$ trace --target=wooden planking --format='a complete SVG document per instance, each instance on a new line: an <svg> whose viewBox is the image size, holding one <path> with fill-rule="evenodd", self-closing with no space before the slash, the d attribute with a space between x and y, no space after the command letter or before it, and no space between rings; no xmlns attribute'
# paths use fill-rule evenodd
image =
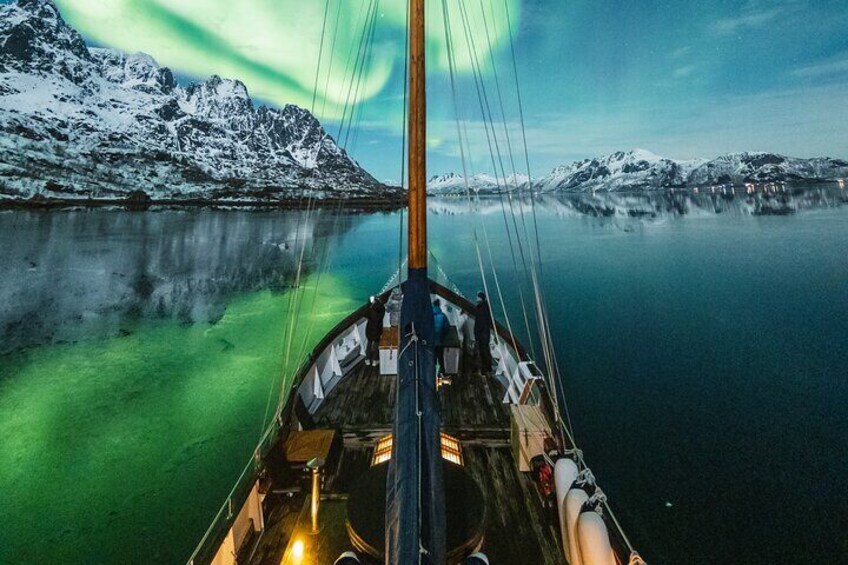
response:
<svg viewBox="0 0 848 565"><path fill-rule="evenodd" d="M344 430L391 428L394 416L394 406L396 391L396 376L380 376L378 367L371 367L362 363L334 387L313 417L319 427L332 427ZM500 428L509 430L509 408L501 402L505 392L501 384L493 378L483 377L477 373L463 371L453 379L453 383L440 390L443 429L448 433L484 428ZM466 368L470 363L462 363Z"/></svg>
<svg viewBox="0 0 848 565"><path fill-rule="evenodd" d="M332 481L328 481L327 488L328 492L336 494L345 494L349 493L361 475L365 473L370 466L373 449L373 444L367 448L345 446L341 460L336 474L332 477Z"/></svg>
<svg viewBox="0 0 848 565"><path fill-rule="evenodd" d="M348 428L390 426L393 419L393 410L397 377L380 375L378 367L373 367L360 363L353 371L335 386L313 416L318 427Z"/></svg>
<svg viewBox="0 0 848 565"><path fill-rule="evenodd" d="M265 513L265 530L249 563L256 565L279 565L284 552L292 537L298 520L304 509L308 507L308 499L302 492L291 497L278 494L269 494L264 505Z"/></svg>
<svg viewBox="0 0 848 565"><path fill-rule="evenodd" d="M453 383L440 391L442 402L442 424L445 431L486 427L509 427L509 413L506 406L500 402L504 394L503 387L495 379L488 377L484 377L476 373L463 373L453 379Z"/></svg>
<svg viewBox="0 0 848 565"><path fill-rule="evenodd" d="M461 365L464 369L441 393L443 430L462 441L466 467L481 488L487 501L487 524L483 548L493 563L511 564L526 563L554 564L564 563L557 522L552 510L545 509L529 476L518 471L509 446L509 409L501 401L505 391L499 382L472 371L473 363L466 357ZM314 416L318 426L338 429L343 437L344 451L337 470L326 482L327 494L344 497L369 465L374 446L378 439L391 432L396 389L396 376L380 376L378 368L361 364L331 391ZM314 540L322 558L350 549L348 538L338 535L345 522L342 500L333 499L335 507L322 515L328 538ZM276 564L283 554L288 537L277 534ZM290 518L287 523L289 533L296 529ZM267 561L253 559L255 563L273 562L273 558ZM262 555L271 556L275 552L265 551Z"/></svg>
<svg viewBox="0 0 848 565"><path fill-rule="evenodd" d="M551 509L542 508L541 500L528 476L518 471L509 447L494 448L465 445L464 454L466 468L481 488L487 503L486 532L482 550L493 564L560 564L565 563L559 537L558 523Z"/></svg>

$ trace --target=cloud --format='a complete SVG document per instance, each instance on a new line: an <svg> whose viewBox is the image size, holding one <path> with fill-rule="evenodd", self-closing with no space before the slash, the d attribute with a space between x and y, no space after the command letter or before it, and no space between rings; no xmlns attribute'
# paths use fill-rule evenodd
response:
<svg viewBox="0 0 848 565"><path fill-rule="evenodd" d="M670 57L673 59L679 59L684 57L690 53L692 48L689 45L678 48L671 52Z"/></svg>
<svg viewBox="0 0 848 565"><path fill-rule="evenodd" d="M792 75L803 78L814 78L827 77L848 74L848 54L844 54L839 58L832 60L817 63L798 68L792 71Z"/></svg>
<svg viewBox="0 0 848 565"><path fill-rule="evenodd" d="M844 94L848 88L848 82L811 88L798 88L690 101L685 108L671 109L664 105L624 105L604 115L578 112L539 116L527 129L530 157L534 164L533 176L545 174L556 165L636 147L645 147L662 156L681 159L716 156L728 152L757 150L772 151L800 157L827 156L846 158L843 140L848 127L848 113L844 112ZM491 172L493 168L483 122L466 122L469 141L467 148L473 157L472 170ZM453 170L459 170L459 152L454 121L433 123L433 128L447 132L446 141L438 151ZM520 125L511 121L508 125L514 140L520 135ZM524 155L519 152L514 156L520 170ZM833 155L834 148L842 148L843 154ZM509 161L504 154L505 167ZM499 135L503 136L501 124Z"/></svg>
<svg viewBox="0 0 848 565"><path fill-rule="evenodd" d="M711 28L713 32L719 35L730 35L739 33L748 30L759 28L771 22L780 16L785 10L781 7L757 11L750 11L747 13L736 17L720 19L712 23Z"/></svg>
<svg viewBox="0 0 848 565"><path fill-rule="evenodd" d="M697 67L694 65L685 65L677 68L673 71L673 75L678 78L685 78L690 76L694 71Z"/></svg>

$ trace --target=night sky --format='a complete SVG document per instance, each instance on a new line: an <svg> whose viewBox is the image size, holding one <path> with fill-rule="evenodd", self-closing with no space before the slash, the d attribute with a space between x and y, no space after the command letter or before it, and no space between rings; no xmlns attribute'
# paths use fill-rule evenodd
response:
<svg viewBox="0 0 848 565"><path fill-rule="evenodd" d="M507 12L511 21L534 176L544 174L557 164L637 146L673 158L710 157L730 151L765 150L800 156L848 156L848 4L843 0L666 1L466 0L474 32L475 54L485 67L487 90L497 119L501 121L490 57L495 60L512 145L516 151L520 137ZM313 92L325 3L318 0L56 0L64 15L93 44L146 52L184 77L201 78L214 74L244 80L256 101L273 105L292 103L313 108ZM347 140L350 153L382 180L397 180L400 174L405 3L401 0L382 0L372 57L360 89L357 130ZM314 111L336 136L350 79L345 70L351 50L357 45L369 0L330 0L328 25ZM429 2L429 64L430 174L460 170L453 105L447 77L441 1ZM460 113L467 122L473 171L492 171L468 54L456 1L448 0L458 54ZM502 123L499 129L501 145L506 146Z"/></svg>

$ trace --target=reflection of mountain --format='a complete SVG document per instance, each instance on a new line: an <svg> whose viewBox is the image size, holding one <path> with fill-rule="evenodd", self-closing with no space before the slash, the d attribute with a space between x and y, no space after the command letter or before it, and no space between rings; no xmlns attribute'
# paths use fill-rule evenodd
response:
<svg viewBox="0 0 848 565"><path fill-rule="evenodd" d="M760 190L721 188L702 190L649 191L634 193L610 192L545 194L536 196L535 202L539 210L563 216L583 216L612 219L621 218L643 219L647 220L669 216L730 214L763 215L786 215L813 209L837 207L848 204L848 192L836 182L829 185L805 188ZM462 197L440 198L430 198L429 209L431 213L453 215L468 214L471 208L476 214L502 214L501 198L490 196L475 199L470 207L468 200ZM530 201L526 197L519 201L513 197L513 210L530 211Z"/></svg>
<svg viewBox="0 0 848 565"><path fill-rule="evenodd" d="M316 212L307 226L302 213L224 212L192 210L135 213L115 210L40 212L0 212L0 353L36 344L114 335L131 330L139 318L171 318L186 322L215 320L221 315L229 297L235 292L282 287L290 283L297 259L295 251L297 234L306 237L305 269L308 273L327 242L332 221L321 221L322 212ZM354 216L340 217L342 230Z"/></svg>
<svg viewBox="0 0 848 565"><path fill-rule="evenodd" d="M113 50L88 48L78 33L64 22L52 0L20 0L0 9L0 199L48 198L53 199L121 199L140 189L155 199L277 200L300 196L305 189L325 198L342 191L347 197L385 195L395 192L380 184L347 155L309 112L291 105L281 109L255 107L243 83L216 77L184 88L177 84L171 72L144 54L127 55Z"/></svg>
<svg viewBox="0 0 848 565"><path fill-rule="evenodd" d="M603 157L588 159L557 167L548 175L534 180L532 186L535 192L621 192L665 190L677 188L709 188L713 186L740 186L755 184L832 182L848 178L848 162L838 159L822 158L802 159L767 153L742 153L723 155L711 160L678 161L661 157L647 151L637 149L630 151L613 153ZM428 188L432 194L464 194L467 188L462 175L448 174L431 178ZM526 177L505 184L487 175L476 175L469 180L468 189L481 194L498 192L526 183Z"/></svg>

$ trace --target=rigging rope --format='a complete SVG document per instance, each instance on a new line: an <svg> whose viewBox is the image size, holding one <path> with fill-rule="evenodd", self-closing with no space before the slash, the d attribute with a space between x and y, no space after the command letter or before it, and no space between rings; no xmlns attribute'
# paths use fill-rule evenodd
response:
<svg viewBox="0 0 848 565"><path fill-rule="evenodd" d="M364 25L361 32L354 62L354 67L351 73L351 79L346 96L339 128L337 139L343 145L342 141L345 125L349 118L347 114L348 108L351 107L351 97L359 68L360 59L363 57L363 50L369 26L372 9L374 4L374 0L369 0L368 8L364 13ZM349 54L348 65L350 61L350 52Z"/></svg>
<svg viewBox="0 0 848 565"><path fill-rule="evenodd" d="M506 17L512 66L519 116L523 150L527 176L527 187L529 195L535 247L535 255L531 252L531 270L539 317L540 333L540 340L544 334L544 342L543 349L547 351L545 361L549 371L553 371L551 381L559 386L554 389L554 399L559 413L559 395L556 390L562 390L562 377L554 350L554 345L550 330L549 319L545 305L544 292L540 282L543 276L540 240L535 202L535 195L532 185L532 177L526 131L525 116L521 92L514 38L512 32L512 24L508 0L504 0L504 9ZM573 437L573 426L565 394L561 394L562 404L568 425L569 432ZM522 209L522 220L526 239L530 241L521 199L519 199Z"/></svg>
<svg viewBox="0 0 848 565"><path fill-rule="evenodd" d="M402 138L400 180L401 189L408 189L406 175L406 162L407 130L405 119L407 115L408 107L409 73L409 33L404 33L404 67L403 90L403 117L401 121ZM398 276L397 287L401 287L403 276L402 274L404 261L403 253L404 241L404 214L405 208L401 207L399 214L398 249ZM409 30L410 20L410 7L409 2L405 2L406 8L406 30Z"/></svg>
<svg viewBox="0 0 848 565"><path fill-rule="evenodd" d="M459 2L460 12L468 50L471 62L479 104L483 115L483 123L493 165L497 172L496 151L499 156L499 148L496 135L490 136L489 123L487 116L488 103L486 95L478 60L475 53L476 47L472 38L464 3ZM511 235L504 212L504 220L514 268L518 272ZM514 342L514 334L512 334L511 324L502 293L498 292L503 313ZM481 219L481 227L486 245L489 246L489 239L485 224ZM470 189L466 167L463 166L467 194L470 199ZM498 290L500 287L498 280L497 270L493 268L493 274ZM445 12L446 19L449 23L449 14ZM499 182L496 174L496 181L499 188ZM445 30L449 29L446 23ZM451 81L455 80L452 74ZM489 119L492 116L489 111ZM491 314L494 320L494 313ZM492 304L490 300L490 309Z"/></svg>
<svg viewBox="0 0 848 565"><path fill-rule="evenodd" d="M321 63L323 52L325 34L327 21L327 17L330 3L330 0L326 0L325 5L321 34L317 66L316 65L315 82L312 99L310 108L310 112L314 114L319 80Z"/></svg>
<svg viewBox="0 0 848 565"><path fill-rule="evenodd" d="M309 190L305 214L298 217L294 249L298 257L294 284L289 299L289 322L284 329L285 353L283 357L283 369L280 376L287 376L291 363L295 330L305 301L304 288L302 284L307 243L307 230L313 225L311 219L316 207L315 190ZM339 130L340 135L347 125L348 138L353 123L358 120L350 106L355 104L358 97L358 86L361 82L366 66L367 58L370 53L379 0L370 0L368 9L365 13L363 27L346 98ZM300 345L298 359L302 359L315 324L314 315L321 276L329 268L330 262L328 256L329 250L325 250L324 256L320 261L310 308L310 318L306 332ZM290 379L284 378L278 391L278 399L275 417L279 417L286 398L286 387ZM322 24L322 44L319 48L319 62L322 55L325 32L330 11L328 0L324 10L324 20ZM267 426L271 395L277 386L277 377L272 382L268 400L263 418L263 430ZM335 232L346 199L340 196L334 222ZM313 103L317 96L318 79L320 72L320 65L314 82ZM346 149L347 138L341 142L341 148ZM332 66L333 50L330 51L330 66ZM350 52L349 54L345 74L350 65ZM341 4L336 14L337 24L341 8ZM357 89L353 92L354 83ZM300 241L299 253L297 246Z"/></svg>
<svg viewBox="0 0 848 565"><path fill-rule="evenodd" d="M344 141L340 140L340 146L347 151L350 132L361 121L362 111L356 113L359 88L363 76L367 70L373 43L374 33L380 0L370 0L369 9L365 14L363 32L360 36L360 44L357 50L357 57L354 63L354 70L350 78L350 85L343 115L343 121L340 125L340 133L346 129L347 133ZM325 248L323 256L319 263L319 267L312 299L307 330L302 340L298 358L302 359L306 354L306 350L315 325L314 317L321 278L329 269L331 264L329 248ZM342 215L346 198L339 198L334 217L333 226L331 233L337 234L339 221ZM281 390L279 408L281 409L285 400ZM351 100L350 94L354 84L357 85ZM293 320L299 316L299 307L293 316ZM352 105L350 113L346 110Z"/></svg>
<svg viewBox="0 0 848 565"><path fill-rule="evenodd" d="M486 89L482 67L477 56L470 17L464 3L459 2L459 10L479 105L483 120L484 131L495 171L499 171L507 190L512 226L508 220L506 208L497 173L496 178L502 213L514 269L518 276L519 270L515 250L518 245L524 275L529 277L535 300L539 339L542 346L549 384L555 408L555 416L559 422L560 410L560 399L559 388L560 372L551 337L549 321L540 281L540 248L534 198L531 191L531 204L536 248L528 254L524 254L521 232L524 231L524 240L533 248L523 208L523 202L519 201L522 231L515 218L516 213L497 134L494 125L494 116ZM469 143L467 136L467 127L457 129L467 196L472 200L464 154L462 130L466 132L465 143ZM503 100L493 55L490 58L496 81L505 135L509 137ZM522 103L520 110L522 133L522 140L528 172L528 187L531 178ZM450 37L450 18L446 2L442 2L445 15L446 40L450 61L453 42ZM519 294L525 326L529 335L529 317L523 295L522 287L519 282ZM516 88L520 99L520 92L510 20L510 36L513 67ZM484 7L481 1L480 5L490 53L494 52ZM459 106L457 100L454 72L451 76L454 104L459 121ZM509 160L513 167L513 184L518 185L510 141L506 146L510 152ZM487 249L492 250L485 224L481 221L482 229ZM501 292L499 296L507 325L511 325ZM564 407L569 430L572 426L568 407ZM497 269L493 266L493 276L498 287ZM482 264L482 257L478 257L478 263ZM528 256L530 261L530 269L527 265ZM530 336L530 344L535 343ZM477 241L475 229L475 246Z"/></svg>
<svg viewBox="0 0 848 565"><path fill-rule="evenodd" d="M537 319L539 323L540 339L543 344L543 351L548 372L548 381L553 393L552 398L556 408L555 416L558 420L560 413L559 402L561 396L558 391L560 384L561 377L550 330L547 309L544 300L539 276L536 270L536 263L531 253L531 267L528 271L524 254L518 226L515 220L515 211L512 205L512 196L510 192L509 197L510 209L513 220L513 225L526 274L529 273L537 306ZM526 237L526 221L522 212L522 224L525 228ZM517 75L517 64L513 57L513 67ZM571 428L570 416L566 408L566 415ZM516 89L520 96L520 88L516 80ZM522 139L526 139L526 132L522 129ZM491 53L494 49L490 42L488 46ZM525 151L525 163L530 161ZM514 47L509 53L514 54ZM537 238L537 252L539 247ZM531 177L528 170L528 179ZM511 37L511 27L509 31ZM510 160L514 162L511 156Z"/></svg>
<svg viewBox="0 0 848 565"><path fill-rule="evenodd" d="M503 97L494 56L495 51L492 42L483 2L480 0L480 5L489 55L503 126L509 160L511 166L513 183L517 186L518 180L518 175L515 163ZM504 177L504 185L509 205L515 236L521 259L524 274L528 274L527 263L517 223L515 217L515 211L513 205L513 198L509 180L501 162L501 166ZM524 297L523 286L519 279L518 289L528 340L533 357L535 358L535 348L530 329L530 324ZM502 192L498 191L503 215L506 217ZM517 264L513 267L517 271ZM491 16L494 18L494 11ZM494 133L494 123L492 129Z"/></svg>
<svg viewBox="0 0 848 565"><path fill-rule="evenodd" d="M451 90L457 117L457 130L463 173L463 177L470 208L473 206L464 149L462 142L462 136L458 118L459 110L455 76L455 53L452 39L449 32L450 28L450 17L446 0L442 0L444 25L448 55ZM484 291L487 297L490 293L476 227L472 227L472 234ZM498 281L497 272L494 268L493 273L506 320L509 326L509 320ZM506 355L497 332L494 332L495 343L500 352L500 359L505 359ZM496 320L491 300L488 300L489 314L492 320ZM513 346L517 353L518 350L514 335L510 327L510 333L513 340ZM487 242L488 240L485 228L485 224L481 219L480 223ZM477 344L478 349L482 344ZM491 249L489 253L491 258Z"/></svg>
<svg viewBox="0 0 848 565"><path fill-rule="evenodd" d="M376 30L377 16L379 12L380 0L376 0L372 17L369 34L366 45L366 49L360 71L357 81L353 101L352 119L348 124L348 128L344 144L345 149L355 147L356 142L361 128L357 127L350 130L355 122L358 126L361 120L364 109L364 104L359 104L359 93L366 67L370 68L373 55L373 47ZM353 137L351 140L351 131L353 131Z"/></svg>
<svg viewBox="0 0 848 565"><path fill-rule="evenodd" d="M336 39L338 35L338 31L343 2L339 1L335 19L334 29L332 35L332 42L330 48L330 63L329 63L325 81L324 92L322 103L321 115L325 116L326 104L329 97L329 85L332 72L333 62L333 54L335 51ZM347 67L344 74L346 75Z"/></svg>

